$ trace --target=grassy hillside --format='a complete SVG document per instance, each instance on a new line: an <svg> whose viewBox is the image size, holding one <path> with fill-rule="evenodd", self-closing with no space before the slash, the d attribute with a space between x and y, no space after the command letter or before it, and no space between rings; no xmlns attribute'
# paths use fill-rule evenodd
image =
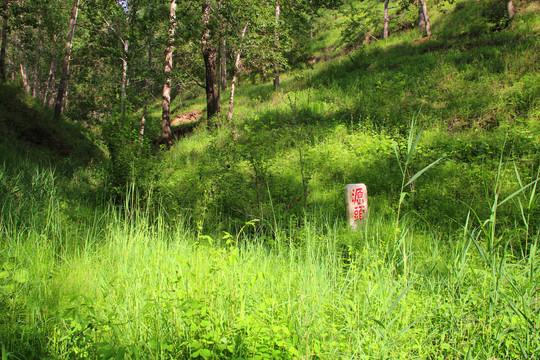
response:
<svg viewBox="0 0 540 360"><path fill-rule="evenodd" d="M498 172L503 181L499 184L501 196L509 195L520 187L516 169L523 184L536 180L540 152L538 44L538 10L534 4L523 3L523 11L508 30L492 31L488 20L481 16L483 9L475 2L461 2L437 17L433 26L434 36L426 40L414 29L392 37L387 41L375 41L350 54L343 54L327 62L315 63L311 69L298 70L284 76L281 92L275 93L270 84L245 84L238 90L234 122L221 131L209 133L201 127L195 134L182 139L165 157L165 168L159 187L173 198L182 198L181 206L195 210L196 218L219 219L238 219L239 223L255 218L267 220L278 214L286 219L292 215L299 217L306 211L323 211L333 217L343 217L343 191L345 184L363 182L367 184L374 213L392 215L401 190L401 175L393 144L397 145L401 162L412 119L424 131L407 177L439 158L443 160L413 184L406 202L407 210L428 226L449 228L464 221L470 208L486 218ZM501 219L508 225L521 221L518 202L502 210Z"/></svg>
<svg viewBox="0 0 540 360"><path fill-rule="evenodd" d="M13 84L0 84L0 135L3 140L0 144L3 148L1 162L10 161L10 154L12 160L20 160L13 153L26 153L35 163L46 162L57 164L67 159L73 161L75 166L87 162L92 159L101 160L102 155L99 150L88 137L82 127L71 122L63 120L55 121L52 116L50 109L43 106L26 94L20 87Z"/></svg>
<svg viewBox="0 0 540 360"><path fill-rule="evenodd" d="M247 74L237 94L234 123L209 128L203 124L179 138L171 150L154 152L104 129L101 137L68 121L54 122L50 110L41 108L13 85L0 86L0 287L0 349L3 359L367 359L411 358L534 359L539 357L540 212L537 181L540 175L540 129L539 8L535 2L519 2L519 11L510 27L500 31L484 4L463 0L434 13L433 36L426 40L417 30L397 25L389 40L353 45L334 41L349 21L345 13L325 11L313 48L315 62L283 74L281 91L275 94L270 83L251 82ZM355 233L344 222L344 185L359 182L367 183L370 208L367 222ZM204 109L204 96L184 98L179 94L172 108L176 115ZM158 133L158 106L151 111L146 134ZM116 144L116 155L99 149ZM228 101L222 92L222 106Z"/></svg>

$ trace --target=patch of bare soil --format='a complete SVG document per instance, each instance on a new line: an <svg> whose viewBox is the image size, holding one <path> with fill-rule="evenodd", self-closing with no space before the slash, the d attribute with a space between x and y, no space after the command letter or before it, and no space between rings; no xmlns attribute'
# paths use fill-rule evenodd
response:
<svg viewBox="0 0 540 360"><path fill-rule="evenodd" d="M202 115L202 110L195 110L197 111L188 112L175 117L171 122L171 126L176 126L184 124L193 123L198 121Z"/></svg>

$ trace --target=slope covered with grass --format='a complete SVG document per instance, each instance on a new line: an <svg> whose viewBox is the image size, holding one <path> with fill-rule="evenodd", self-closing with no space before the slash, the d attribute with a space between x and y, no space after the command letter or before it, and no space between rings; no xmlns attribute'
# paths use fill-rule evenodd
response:
<svg viewBox="0 0 540 360"><path fill-rule="evenodd" d="M423 39L414 29L345 54L336 46L330 60L284 74L279 94L269 84L251 83L247 77L238 91L234 122L217 128L201 126L179 139L172 148L145 162L125 161L126 169L114 169L91 150L95 148L69 123L54 123L51 116L12 87L1 87L0 107L0 131L9 141L1 142L0 195L0 348L3 359L239 359L538 358L540 346L538 290L540 282L538 181L540 160L538 41L539 15L534 3L525 3L510 28L497 32L477 2L462 1L435 17L432 39ZM344 222L344 185L358 182L367 183L370 209L366 223L355 233ZM203 96L175 102L176 114L202 109ZM126 186L112 188L114 174L122 174L131 180ZM402 185L435 160L435 164L406 186ZM40 141L27 135L42 127ZM342 16L330 13L320 21ZM149 117L159 117L157 109Z"/></svg>
<svg viewBox="0 0 540 360"><path fill-rule="evenodd" d="M401 175L393 144L397 146L398 155L403 159L409 126L412 120L425 130L412 162L409 176L441 157L443 161L412 184L406 204L408 210L417 214L421 222L448 229L456 222L463 223L470 208L486 217L497 172L505 180L500 189L502 195L509 195L520 187L516 169L523 185L536 179L540 152L539 97L538 9L524 1L522 12L509 29L494 32L479 3L465 1L447 9L433 25L434 36L430 39L421 38L415 29L363 46L360 50L284 75L281 92L275 93L270 84L245 84L238 90L234 122L222 131L208 133L202 128L193 135L183 139L165 156L166 169L159 186L173 198L183 198L182 205L196 210L197 218L238 219L240 223L253 218L271 219L276 213L285 217L301 216L305 209L327 212L334 217L342 217L343 187L348 183L365 182L372 199L373 212L386 215L399 197ZM500 214L509 226L520 219L519 204L515 203Z"/></svg>

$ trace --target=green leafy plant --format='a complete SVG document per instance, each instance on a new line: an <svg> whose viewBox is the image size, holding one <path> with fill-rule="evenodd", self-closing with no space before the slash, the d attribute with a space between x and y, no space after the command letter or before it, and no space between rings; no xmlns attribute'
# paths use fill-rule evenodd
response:
<svg viewBox="0 0 540 360"><path fill-rule="evenodd" d="M407 258L405 238L406 231L402 231L399 227L402 220L401 213L402 205L407 195L410 195L414 188L414 181L430 168L442 160L442 157L428 165L411 176L409 171L411 162L415 153L415 150L420 139L423 129L420 129L417 134L415 129L416 119L414 116L411 120L407 142L407 146L404 160L402 161L400 158L397 146L394 142L394 152L399 165L402 176L401 186L397 212L395 226L395 232L394 241L397 247L402 247L403 261L403 267L405 276L407 276ZM410 187L411 192L406 191L407 187ZM398 235L399 237L399 245L398 242Z"/></svg>

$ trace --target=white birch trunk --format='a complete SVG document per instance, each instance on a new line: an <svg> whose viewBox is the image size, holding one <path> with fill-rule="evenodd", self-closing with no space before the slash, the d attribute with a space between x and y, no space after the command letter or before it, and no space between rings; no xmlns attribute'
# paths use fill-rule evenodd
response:
<svg viewBox="0 0 540 360"><path fill-rule="evenodd" d="M279 0L277 0L275 4L275 49L276 53L277 53L279 45L279 30L280 8L280 4ZM276 91L279 90L280 76L279 65L278 63L274 63L274 88Z"/></svg>
<svg viewBox="0 0 540 360"><path fill-rule="evenodd" d="M388 6L389 4L389 0L385 0L384 5L384 24L383 37L384 39L388 39L388 35L389 17L389 10Z"/></svg>
<svg viewBox="0 0 540 360"><path fill-rule="evenodd" d="M24 89L25 89L26 93L30 93L30 87L28 83L27 77L25 69L26 63L26 61L24 61L24 62L20 64L20 71Z"/></svg>
<svg viewBox="0 0 540 360"><path fill-rule="evenodd" d="M509 24L513 19L515 14L515 6L513 0L509 0L507 4L507 10L508 20Z"/></svg>
<svg viewBox="0 0 540 360"><path fill-rule="evenodd" d="M231 88L229 104L228 118L228 122L231 122L233 114L234 94L236 85L237 77L239 72L241 56L242 48L242 42L236 56L235 65L235 69L232 81ZM249 24L246 24L242 31L241 36L241 42L243 41L248 25Z"/></svg>
<svg viewBox="0 0 540 360"><path fill-rule="evenodd" d="M227 88L227 65L226 40L223 36L221 46L221 88L224 92Z"/></svg>
<svg viewBox="0 0 540 360"><path fill-rule="evenodd" d="M38 34L36 52L34 64L34 68L32 82L32 96L33 98L37 98L38 94L39 83L38 81L39 63L41 48L41 39L42 35L41 20L41 16L39 16L38 19Z"/></svg>
<svg viewBox="0 0 540 360"><path fill-rule="evenodd" d="M129 39L128 41L127 39L123 41L123 53L122 60L123 70L122 74L121 93L121 109L122 117L126 116L125 115L126 107L126 99L127 77L128 67L128 63Z"/></svg>
<svg viewBox="0 0 540 360"><path fill-rule="evenodd" d="M49 72L45 88L43 95L43 105L47 104L47 100L51 106L55 98L51 97L49 100L49 96L51 84L54 84L55 78L56 60L55 62L56 56L57 35L55 34L53 37L53 47Z"/></svg>
<svg viewBox="0 0 540 360"><path fill-rule="evenodd" d="M427 36L431 36L431 29L428 12L427 9L427 5L425 0L420 0L420 2L422 9L425 24L425 28Z"/></svg>
<svg viewBox="0 0 540 360"><path fill-rule="evenodd" d="M172 0L170 7L169 41L166 52L164 73L166 78L164 83L162 95L162 138L166 143L170 145L172 141L171 123L170 116L170 95L172 78L171 80L171 74L173 63L174 41L175 36L176 14L176 9L177 5L176 0Z"/></svg>
<svg viewBox="0 0 540 360"><path fill-rule="evenodd" d="M78 14L79 0L74 0L74 3L70 19L68 37L66 43L66 48L62 73L59 84L57 97L55 103L55 111L54 115L55 119L59 119L63 107L64 97L66 93L68 72L69 72L70 55L72 47L72 42L75 31L75 26Z"/></svg>

